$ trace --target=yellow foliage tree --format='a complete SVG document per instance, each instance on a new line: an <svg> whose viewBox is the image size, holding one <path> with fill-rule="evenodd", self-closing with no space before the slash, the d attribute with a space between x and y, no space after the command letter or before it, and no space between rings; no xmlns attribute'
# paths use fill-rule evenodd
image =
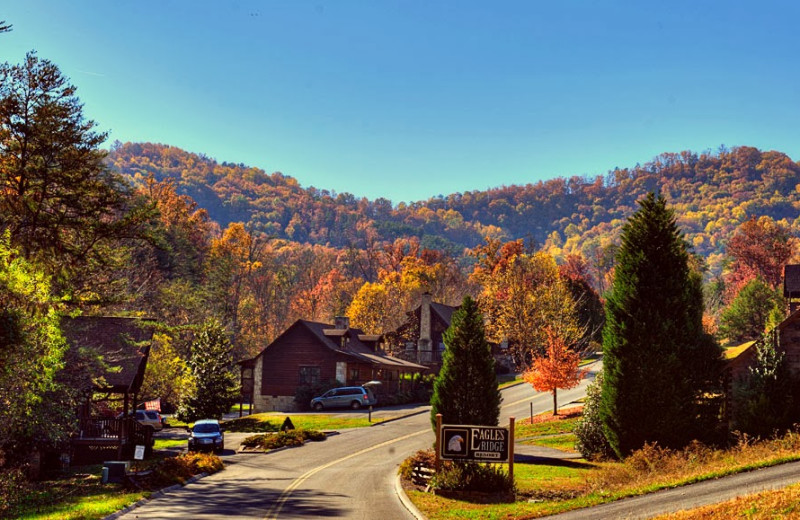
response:
<svg viewBox="0 0 800 520"><path fill-rule="evenodd" d="M512 348L517 363L528 366L534 358L541 354L546 344L545 328L549 327L569 345L576 344L584 334L579 322L576 304L568 287L560 276L554 259L546 253L539 252L532 254L515 254L506 262L501 262L491 273L485 270L478 274L482 289L479 301L483 314L488 317L487 334L490 340L498 343L507 339Z"/></svg>

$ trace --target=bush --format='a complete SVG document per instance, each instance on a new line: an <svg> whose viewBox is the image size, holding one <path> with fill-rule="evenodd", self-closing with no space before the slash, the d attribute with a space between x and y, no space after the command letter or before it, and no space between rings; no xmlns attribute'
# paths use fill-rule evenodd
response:
<svg viewBox="0 0 800 520"><path fill-rule="evenodd" d="M514 485L509 478L508 474L501 466L469 462L465 463L455 463L448 467L443 467L441 471L435 475L431 481L431 486L437 490L452 491L474 491L490 493L510 493L515 491Z"/></svg>
<svg viewBox="0 0 800 520"><path fill-rule="evenodd" d="M399 468L399 473L402 478L406 480L412 480L414 468L418 466L424 467L432 469L435 468L435 460L436 458L434 450L431 449L427 450L420 450L412 456L405 459L401 464ZM444 464L449 464L446 460Z"/></svg>
<svg viewBox="0 0 800 520"><path fill-rule="evenodd" d="M601 400L601 392L603 381L603 373L599 372L594 382L587 388L587 394L582 417L575 426L574 433L577 437L576 448L585 459L592 460L610 458L614 454L606 438L599 413L599 408Z"/></svg>
<svg viewBox="0 0 800 520"><path fill-rule="evenodd" d="M326 435L322 432L315 430L307 430L298 429L270 434L255 435L245 438L242 442L243 446L251 448L261 448L266 450L270 450L285 447L294 447L301 446L307 441L321 441L326 439Z"/></svg>
<svg viewBox="0 0 800 520"><path fill-rule="evenodd" d="M19 504L26 495L28 490L28 481L22 468L3 468L0 472L0 518L13 518L18 511Z"/></svg>
<svg viewBox="0 0 800 520"><path fill-rule="evenodd" d="M153 469L153 473L147 483L149 488L154 489L178 483L183 483L193 476L202 473L212 474L224 468L222 460L217 456L212 454L195 452L190 452L176 457L170 457L160 460Z"/></svg>

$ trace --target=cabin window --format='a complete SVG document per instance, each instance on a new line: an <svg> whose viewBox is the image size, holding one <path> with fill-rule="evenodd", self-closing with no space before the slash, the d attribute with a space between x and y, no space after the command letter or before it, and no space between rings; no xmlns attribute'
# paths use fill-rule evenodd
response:
<svg viewBox="0 0 800 520"><path fill-rule="evenodd" d="M358 368L351 368L350 370L349 379L352 381L358 381L360 378L360 372Z"/></svg>
<svg viewBox="0 0 800 520"><path fill-rule="evenodd" d="M320 367L312 366L300 366L299 369L299 384L304 385L312 385L320 383Z"/></svg>

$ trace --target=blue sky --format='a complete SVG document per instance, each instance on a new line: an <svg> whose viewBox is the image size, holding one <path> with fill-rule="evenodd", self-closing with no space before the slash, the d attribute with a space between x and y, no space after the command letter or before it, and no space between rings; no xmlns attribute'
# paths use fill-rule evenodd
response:
<svg viewBox="0 0 800 520"><path fill-rule="evenodd" d="M800 160L800 39L797 35L800 2L672 1L649 2L561 1L253 1L118 1L4 0L0 17L15 26L12 32L0 36L0 61L20 62L31 48L58 65L77 87L87 115L110 133L109 141L151 141L291 175L304 185L397 202L564 176L605 174L610 169L644 163L660 153L744 145L783 152Z"/></svg>

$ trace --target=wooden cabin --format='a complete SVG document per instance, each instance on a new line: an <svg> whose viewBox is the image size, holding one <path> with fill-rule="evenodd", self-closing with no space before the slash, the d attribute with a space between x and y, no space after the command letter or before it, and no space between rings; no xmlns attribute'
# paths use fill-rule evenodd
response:
<svg viewBox="0 0 800 520"><path fill-rule="evenodd" d="M137 318L90 316L62 318L62 329L70 348L88 348L101 356L108 368L97 380L93 394L88 396L78 412L79 418L79 427L71 442L70 460L73 465L78 465L101 462L105 460L119 460L132 459L136 445L144 445L149 452L152 447L152 428L140 425L132 416L144 378L152 336L151 322Z"/></svg>
<svg viewBox="0 0 800 520"><path fill-rule="evenodd" d="M346 386L357 386L373 380L382 382L377 391L380 402L380 394L390 394L409 389L415 376L425 371L423 366L387 355L380 346L381 336L364 334L361 330L349 328L349 320L345 317L337 317L334 325L303 320L298 320L255 357L239 363L242 375L243 398L252 404L254 413L269 411L296 411L295 395L300 386L336 381Z"/></svg>

